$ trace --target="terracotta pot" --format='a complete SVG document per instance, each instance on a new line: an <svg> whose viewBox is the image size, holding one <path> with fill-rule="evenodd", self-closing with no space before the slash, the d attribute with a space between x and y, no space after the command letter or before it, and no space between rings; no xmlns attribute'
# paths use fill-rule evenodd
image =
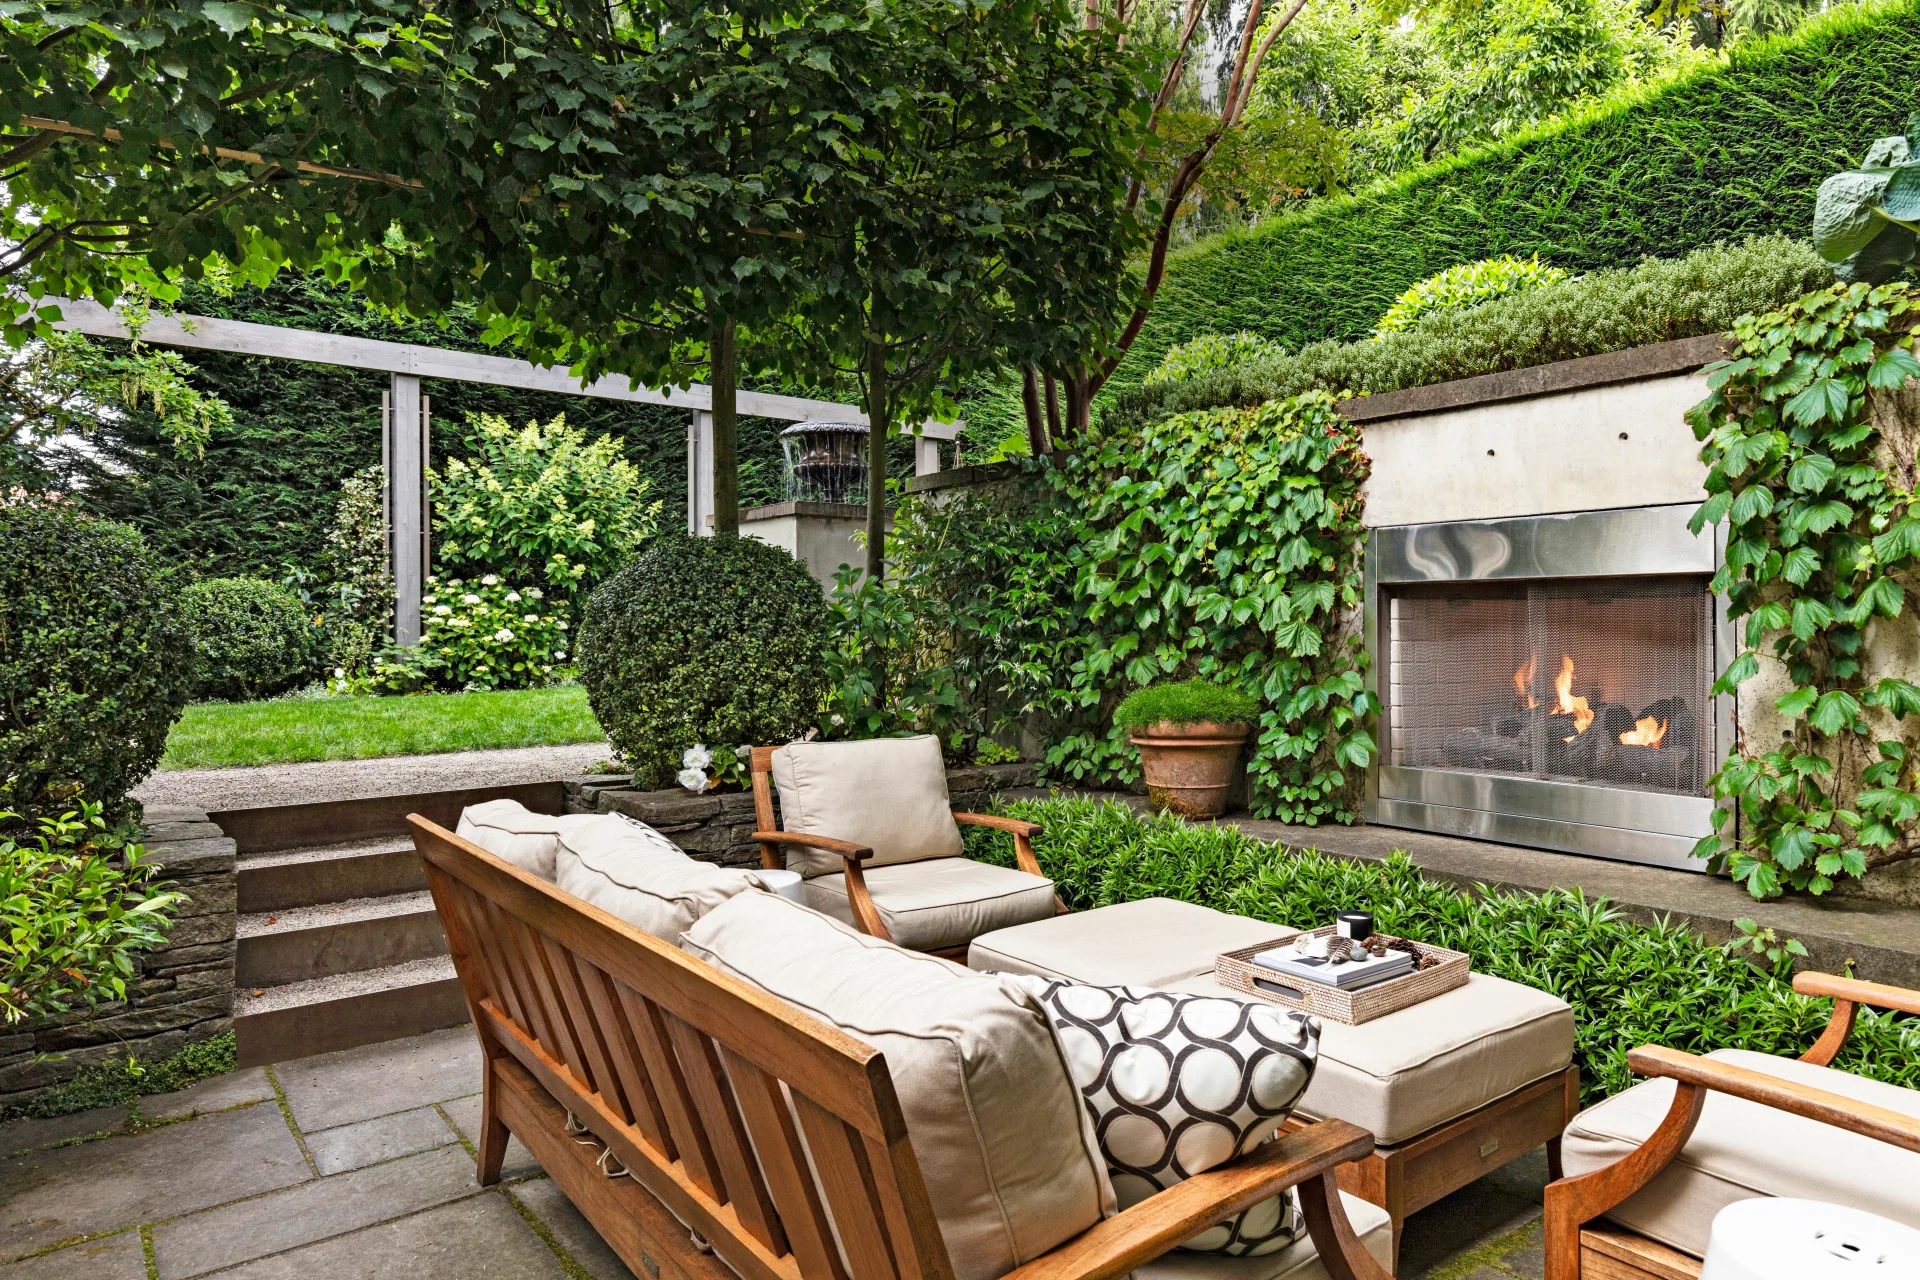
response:
<svg viewBox="0 0 1920 1280"><path fill-rule="evenodd" d="M1240 751L1253 726L1245 723L1225 724L1210 723L1174 724L1163 722L1133 730L1128 737L1140 754L1151 805L1157 810L1195 818L1218 817L1226 811L1228 790L1239 761Z"/></svg>

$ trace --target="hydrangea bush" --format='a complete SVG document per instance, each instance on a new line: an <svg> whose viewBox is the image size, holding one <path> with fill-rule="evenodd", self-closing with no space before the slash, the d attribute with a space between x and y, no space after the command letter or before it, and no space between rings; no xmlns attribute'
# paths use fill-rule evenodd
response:
<svg viewBox="0 0 1920 1280"><path fill-rule="evenodd" d="M536 687L571 677L569 625L540 587L514 587L489 573L474 581L429 579L422 600L423 637L418 647L390 650L374 660L371 673L363 678L339 668L328 685L336 693L400 693L433 690L488 690Z"/></svg>

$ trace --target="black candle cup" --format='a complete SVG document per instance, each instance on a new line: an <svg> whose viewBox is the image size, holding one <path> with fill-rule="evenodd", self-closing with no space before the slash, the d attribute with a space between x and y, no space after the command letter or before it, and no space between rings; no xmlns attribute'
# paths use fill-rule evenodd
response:
<svg viewBox="0 0 1920 1280"><path fill-rule="evenodd" d="M1350 911L1337 913L1335 923L1335 931L1338 935L1349 938L1356 942L1363 942L1374 933L1373 918L1369 912Z"/></svg>

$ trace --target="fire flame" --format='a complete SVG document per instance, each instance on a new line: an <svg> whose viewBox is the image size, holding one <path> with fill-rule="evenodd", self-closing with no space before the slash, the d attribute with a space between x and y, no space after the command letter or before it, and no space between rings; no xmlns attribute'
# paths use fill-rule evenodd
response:
<svg viewBox="0 0 1920 1280"><path fill-rule="evenodd" d="M1585 732L1595 717L1586 698L1571 696L1575 667L1574 660L1569 656L1563 655L1563 664L1559 675L1554 682L1558 701L1552 711L1556 714L1564 714L1573 716L1576 735Z"/></svg>
<svg viewBox="0 0 1920 1280"><path fill-rule="evenodd" d="M1535 709L1538 704L1530 689L1536 675L1538 666L1537 654L1530 655L1528 662L1514 673L1513 681L1516 689L1518 701L1524 702L1526 709Z"/></svg>
<svg viewBox="0 0 1920 1280"><path fill-rule="evenodd" d="M1660 747L1668 728L1668 722L1650 716L1637 719L1634 730L1620 733L1619 742L1624 745L1636 745L1652 747Z"/></svg>

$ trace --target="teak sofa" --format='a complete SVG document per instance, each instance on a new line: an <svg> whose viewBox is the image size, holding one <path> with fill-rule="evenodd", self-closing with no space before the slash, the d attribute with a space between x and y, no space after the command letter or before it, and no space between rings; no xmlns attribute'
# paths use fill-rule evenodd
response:
<svg viewBox="0 0 1920 1280"><path fill-rule="evenodd" d="M416 815L409 819L484 1053L483 1121L476 1162L481 1183L497 1182L509 1134L517 1135L635 1274L661 1280L948 1280L954 1273L884 1055L868 1044L611 916ZM1391 1280L1355 1235L1336 1187L1336 1169L1369 1153L1372 1137L1352 1124L1330 1119L1299 1129L1112 1216L1006 1274L1021 1280L1100 1280L1127 1275L1209 1226L1295 1186L1322 1269L1335 1280Z"/></svg>
<svg viewBox="0 0 1920 1280"><path fill-rule="evenodd" d="M1548 1184L1545 1197L1545 1280L1699 1280L1711 1216L1727 1203L1752 1196L1795 1196L1851 1205L1920 1226L1920 1161L1900 1153L1920 1153L1920 1093L1829 1069L1850 1034L1861 1005L1920 1014L1920 992L1824 974L1802 972L1793 981L1797 992L1834 999L1832 1019L1817 1043L1797 1060L1731 1050L1704 1057L1650 1044L1630 1051L1627 1062L1646 1081L1583 1112L1568 1130L1563 1156L1573 1175ZM1670 1086L1672 1096L1656 1124L1660 1100ZM1604 1161L1619 1146L1628 1154Z"/></svg>

